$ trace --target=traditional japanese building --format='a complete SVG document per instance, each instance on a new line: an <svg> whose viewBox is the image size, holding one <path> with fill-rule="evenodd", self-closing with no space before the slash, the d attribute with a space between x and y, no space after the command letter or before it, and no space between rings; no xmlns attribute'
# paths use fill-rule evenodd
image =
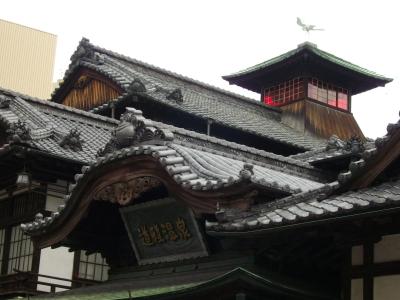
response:
<svg viewBox="0 0 400 300"><path fill-rule="evenodd" d="M400 188L399 176L400 124L389 124L386 137L372 141L365 138L351 113L351 96L388 83L390 79L359 67L323 51L307 42L296 49L259 65L225 77L229 82L260 93L262 102L258 102L95 46L83 39L74 53L62 84L48 102L4 90L0 92L1 147L0 159L3 214L0 241L0 260L2 274L7 274L0 283L2 295L39 294L41 284L56 290L70 288L56 276L39 274L47 256L58 249L69 249L74 252L72 287L87 284L92 285L58 293L42 294L37 298L80 299L277 299L396 299L400 280L399 228Z"/></svg>

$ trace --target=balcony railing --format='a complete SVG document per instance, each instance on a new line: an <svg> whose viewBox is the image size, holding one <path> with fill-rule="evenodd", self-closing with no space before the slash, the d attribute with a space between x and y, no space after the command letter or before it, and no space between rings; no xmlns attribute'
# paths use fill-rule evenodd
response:
<svg viewBox="0 0 400 300"><path fill-rule="evenodd" d="M36 295L51 292L49 293L54 293L58 290L67 290L96 284L96 282L81 280L74 280L53 276L29 272L23 272L15 270L16 273L7 275L0 276L0 299L8 297L19 296ZM48 287L49 292L42 289L38 289L38 286L42 287ZM46 279L54 281L63 282L61 283L49 282Z"/></svg>

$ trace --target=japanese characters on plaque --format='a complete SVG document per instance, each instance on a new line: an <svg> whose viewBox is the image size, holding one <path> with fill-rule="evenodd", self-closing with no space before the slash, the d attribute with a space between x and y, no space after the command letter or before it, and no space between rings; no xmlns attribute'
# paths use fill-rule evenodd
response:
<svg viewBox="0 0 400 300"><path fill-rule="evenodd" d="M186 207L172 198L167 198L125 207L120 209L123 219L139 264L144 264L178 260L208 255L203 239L202 233L200 232L196 221L192 212Z"/></svg>

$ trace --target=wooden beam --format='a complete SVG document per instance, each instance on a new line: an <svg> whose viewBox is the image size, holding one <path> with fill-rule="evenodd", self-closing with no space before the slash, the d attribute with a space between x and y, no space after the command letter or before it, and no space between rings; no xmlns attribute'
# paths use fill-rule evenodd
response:
<svg viewBox="0 0 400 300"><path fill-rule="evenodd" d="M368 163L368 169L363 171L363 172L357 179L350 183L350 188L353 189L364 188L369 186L387 167L399 157L400 153L400 130L396 130L393 136L391 136L389 141L384 144L382 149L379 149L378 154L374 157L372 161Z"/></svg>

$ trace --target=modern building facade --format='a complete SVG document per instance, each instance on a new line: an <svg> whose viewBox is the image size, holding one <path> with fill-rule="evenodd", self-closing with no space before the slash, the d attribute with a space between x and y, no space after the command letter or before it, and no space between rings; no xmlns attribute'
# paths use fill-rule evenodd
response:
<svg viewBox="0 0 400 300"><path fill-rule="evenodd" d="M56 35L0 19L0 87L16 91L43 99L48 99L53 89L53 75L56 49L57 37Z"/></svg>

